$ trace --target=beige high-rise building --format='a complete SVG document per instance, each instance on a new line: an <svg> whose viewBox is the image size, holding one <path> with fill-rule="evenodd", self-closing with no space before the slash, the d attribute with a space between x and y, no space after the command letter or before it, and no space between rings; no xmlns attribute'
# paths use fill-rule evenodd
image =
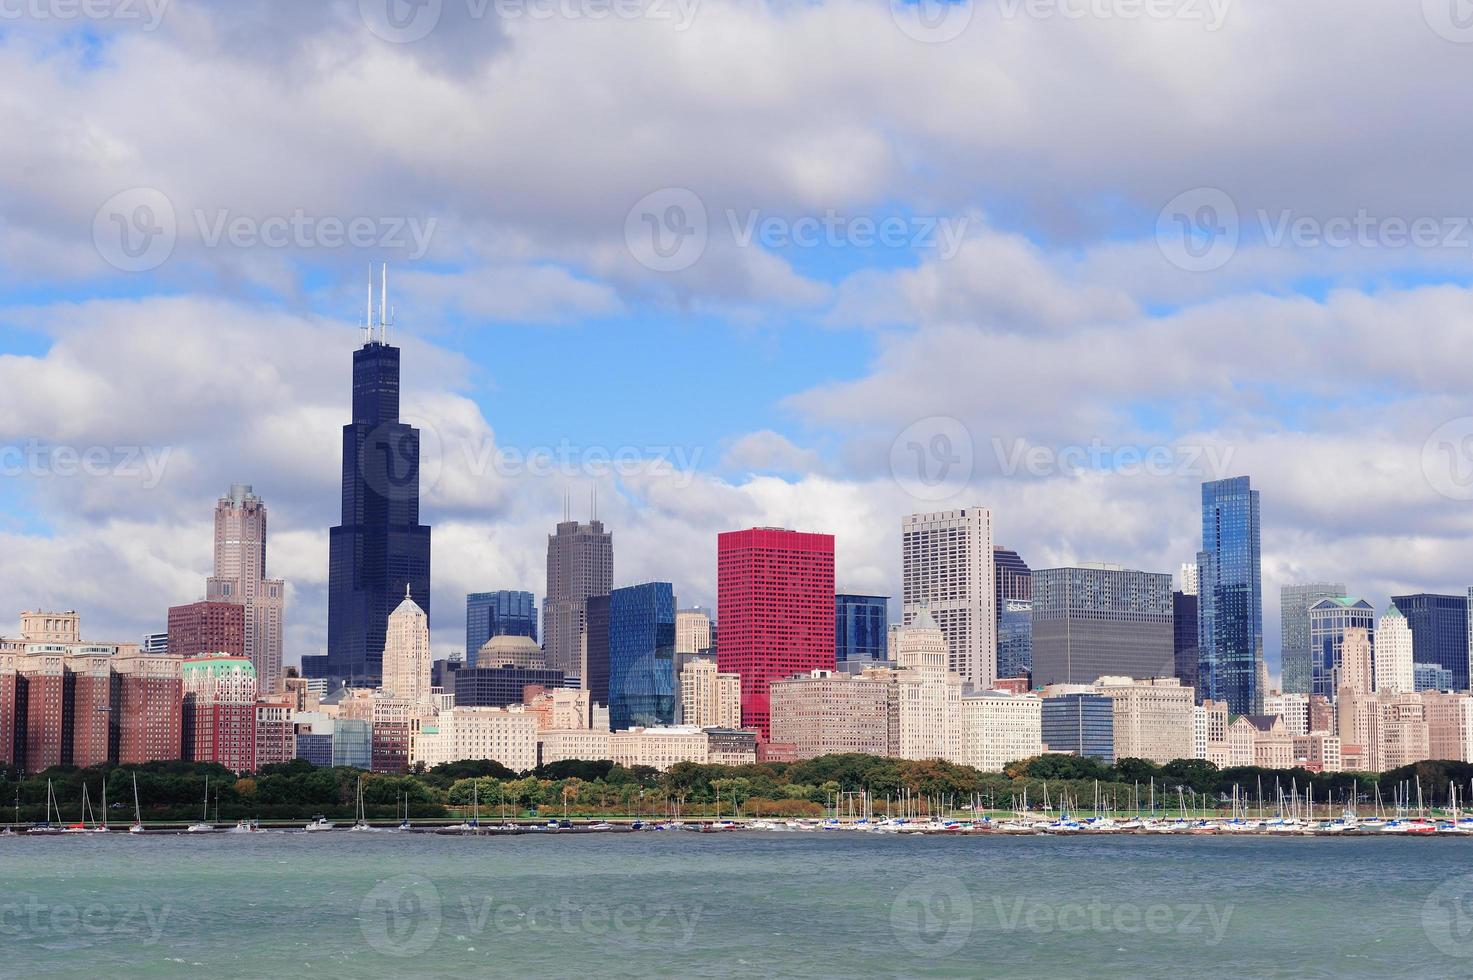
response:
<svg viewBox="0 0 1473 980"><path fill-rule="evenodd" d="M428 617L410 596L406 586L406 598L387 620L385 647L382 663L383 677L382 688L394 698L415 705L429 704L431 697L431 672L432 666L429 635Z"/></svg>
<svg viewBox="0 0 1473 980"><path fill-rule="evenodd" d="M1393 603L1379 621L1375 637L1374 678L1376 692L1390 694L1410 693L1414 691L1413 664L1413 635L1404 615Z"/></svg>
<svg viewBox="0 0 1473 980"><path fill-rule="evenodd" d="M1322 732L1317 732L1293 737L1293 752L1296 765L1304 766L1312 771L1329 772L1341 772L1343 767L1340 738L1334 735Z"/></svg>
<svg viewBox="0 0 1473 980"><path fill-rule="evenodd" d="M902 617L905 624L912 623L924 607L946 637L950 670L976 689L991 688L996 679L996 606L993 534L990 511L982 506L910 515L902 519Z"/></svg>
<svg viewBox="0 0 1473 980"><path fill-rule="evenodd" d="M1285 728L1290 735L1306 735L1310 730L1310 698L1309 694L1271 692L1264 696L1264 714L1272 716L1277 715L1283 719Z"/></svg>
<svg viewBox="0 0 1473 980"><path fill-rule="evenodd" d="M770 686L770 741L794 745L797 759L807 759L830 754L859 753L881 756L892 755L889 734L893 683L870 670L856 676L824 670L813 670L808 675L772 682Z"/></svg>
<svg viewBox="0 0 1473 980"><path fill-rule="evenodd" d="M697 608L678 610L676 614L676 654L699 654L712 648L712 625L710 617L705 610Z"/></svg>
<svg viewBox="0 0 1473 980"><path fill-rule="evenodd" d="M1452 694L1425 690L1421 695L1429 731L1429 758L1436 760L1458 761L1473 762L1473 698L1465 694Z"/></svg>
<svg viewBox="0 0 1473 980"><path fill-rule="evenodd" d="M1422 699L1416 694L1390 695L1382 704L1382 733L1379 764L1379 772L1398 768L1429 759L1429 728Z"/></svg>
<svg viewBox="0 0 1473 980"><path fill-rule="evenodd" d="M283 580L267 580L267 507L248 485L233 485L229 495L219 499L215 513L214 546L214 574L207 580L207 598L211 601L225 601L244 606L244 654L255 666L261 690L266 693L281 692L284 675L282 664L285 588Z"/></svg>
<svg viewBox="0 0 1473 980"><path fill-rule="evenodd" d="M1349 688L1342 690L1336 700L1336 733L1340 739L1343 757L1355 756L1358 760L1357 767L1365 771L1381 771L1381 751L1383 714L1381 703L1374 695L1358 693Z"/></svg>
<svg viewBox="0 0 1473 980"><path fill-rule="evenodd" d="M947 638L923 605L909 626L902 626L895 635L895 693L897 743L891 747L893 754L900 758L913 760L936 759L957 760L961 753L961 718L960 705L964 684L962 678L949 671Z"/></svg>
<svg viewBox="0 0 1473 980"><path fill-rule="evenodd" d="M1226 727L1223 739L1208 742L1207 760L1220 769L1249 766L1254 764L1254 744L1257 730L1247 716L1240 716Z"/></svg>
<svg viewBox="0 0 1473 980"><path fill-rule="evenodd" d="M1042 753L1042 700L1034 695L1014 695L993 691L960 698L960 748L959 757L953 761L986 772L1000 772L1010 763L1034 757Z"/></svg>
<svg viewBox="0 0 1473 980"><path fill-rule="evenodd" d="M456 707L440 712L437 718L424 721L411 735L410 764L423 763L428 768L454 761L489 759L500 763L519 773L537 767L537 718L519 706L508 708Z"/></svg>
<svg viewBox="0 0 1473 980"><path fill-rule="evenodd" d="M59 612L25 611L21 613L21 639L24 643L77 645L81 643L80 630L80 615L75 611Z"/></svg>
<svg viewBox="0 0 1473 980"><path fill-rule="evenodd" d="M1179 759L1193 758L1196 750L1194 701L1195 696L1192 688L1182 686L1178 678L1161 678L1138 680L1127 677L1100 677L1094 685L1099 692L1114 699L1114 750L1116 759L1139 758L1162 764Z"/></svg>
<svg viewBox="0 0 1473 980"><path fill-rule="evenodd" d="M1372 663L1372 644L1369 630L1363 627L1347 627L1344 631L1340 666L1335 669L1335 689L1338 697L1344 690L1359 695L1372 693L1374 682Z"/></svg>
<svg viewBox="0 0 1473 980"><path fill-rule="evenodd" d="M714 659L695 657L688 660L682 668L678 679L681 699L681 719L684 724L706 727L741 728L741 697L740 674L720 672Z"/></svg>

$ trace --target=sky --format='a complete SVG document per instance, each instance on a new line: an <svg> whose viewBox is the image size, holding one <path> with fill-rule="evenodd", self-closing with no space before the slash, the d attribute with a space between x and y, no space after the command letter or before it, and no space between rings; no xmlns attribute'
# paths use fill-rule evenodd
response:
<svg viewBox="0 0 1473 980"><path fill-rule="evenodd" d="M671 580L683 605L714 605L716 532L769 524L834 533L841 590L899 595L901 516L920 510L989 506L998 538L1036 568L1093 560L1173 573L1200 548L1200 482L1245 474L1261 492L1265 651L1278 672L1280 586L1338 580L1379 608L1402 591L1462 592L1473 580L1473 353L1466 342L1473 319L1473 131L1458 122L1473 79L1473 23L1457 0L812 0L256 0L28 0L0 20L0 553L0 621L32 607L79 609L89 639L133 642L206 588L213 503L235 483L250 483L270 507L269 573L288 581L287 663L326 648L327 529L337 522L340 445L370 266L387 266L408 419L425 432L424 520L434 526L433 641L438 656L463 646L465 592L545 588L545 538L569 497L576 518L597 511L615 535L615 585Z"/></svg>

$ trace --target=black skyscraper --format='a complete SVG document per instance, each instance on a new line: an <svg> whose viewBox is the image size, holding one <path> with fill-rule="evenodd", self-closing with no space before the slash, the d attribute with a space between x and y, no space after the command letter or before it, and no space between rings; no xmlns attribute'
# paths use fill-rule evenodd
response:
<svg viewBox="0 0 1473 980"><path fill-rule="evenodd" d="M420 438L418 430L400 421L400 349L387 345L382 327L376 340L371 329L368 342L354 353L352 422L343 428L341 525L330 530L330 563L327 674L331 681L369 687L380 683L387 617L405 598L406 584L414 601L430 615L431 528L419 523Z"/></svg>

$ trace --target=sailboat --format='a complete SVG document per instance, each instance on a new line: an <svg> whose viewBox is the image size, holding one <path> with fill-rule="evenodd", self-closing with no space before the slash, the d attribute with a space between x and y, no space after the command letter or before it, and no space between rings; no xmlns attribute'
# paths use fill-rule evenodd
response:
<svg viewBox="0 0 1473 980"><path fill-rule="evenodd" d="M141 817L141 809L139 800L136 776L136 772L132 774L133 788L133 792L135 799L135 819L129 830L129 834L143 834L145 831Z"/></svg>
<svg viewBox="0 0 1473 980"><path fill-rule="evenodd" d="M403 799L403 817L398 826L398 830L403 831L408 831L412 829L412 825L409 816L409 804L408 793L406 792Z"/></svg>
<svg viewBox="0 0 1473 980"><path fill-rule="evenodd" d="M84 781L82 788L82 800L80 817L77 823L65 826L61 832L65 834L79 834L92 832L87 824L92 815L89 796L87 786Z"/></svg>
<svg viewBox="0 0 1473 980"><path fill-rule="evenodd" d="M211 833L215 832L215 826L209 822L209 778L207 774L205 782L204 802L201 822L189 825L187 829L187 833Z"/></svg>
<svg viewBox="0 0 1473 980"><path fill-rule="evenodd" d="M372 832L377 830L366 821L366 809L364 804L362 775L359 775L357 785L355 819L354 825L350 828L350 832Z"/></svg>
<svg viewBox="0 0 1473 980"><path fill-rule="evenodd" d="M44 822L28 829L27 834L46 835L53 835L61 833L60 828L53 826L51 821L52 810L54 805L54 793L52 781L48 778L47 789L46 814ZM60 820L59 806L57 815Z"/></svg>

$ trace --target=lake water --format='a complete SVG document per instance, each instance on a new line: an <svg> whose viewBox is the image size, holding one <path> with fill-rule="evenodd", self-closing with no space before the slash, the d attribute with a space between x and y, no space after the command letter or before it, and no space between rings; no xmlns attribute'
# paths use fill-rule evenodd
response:
<svg viewBox="0 0 1473 980"><path fill-rule="evenodd" d="M960 838L834 833L661 833L480 838L348 833L78 838L0 838L0 977L374 977L517 975L533 977L960 976L1014 977L1287 976L1441 977L1473 974L1473 839Z"/></svg>

